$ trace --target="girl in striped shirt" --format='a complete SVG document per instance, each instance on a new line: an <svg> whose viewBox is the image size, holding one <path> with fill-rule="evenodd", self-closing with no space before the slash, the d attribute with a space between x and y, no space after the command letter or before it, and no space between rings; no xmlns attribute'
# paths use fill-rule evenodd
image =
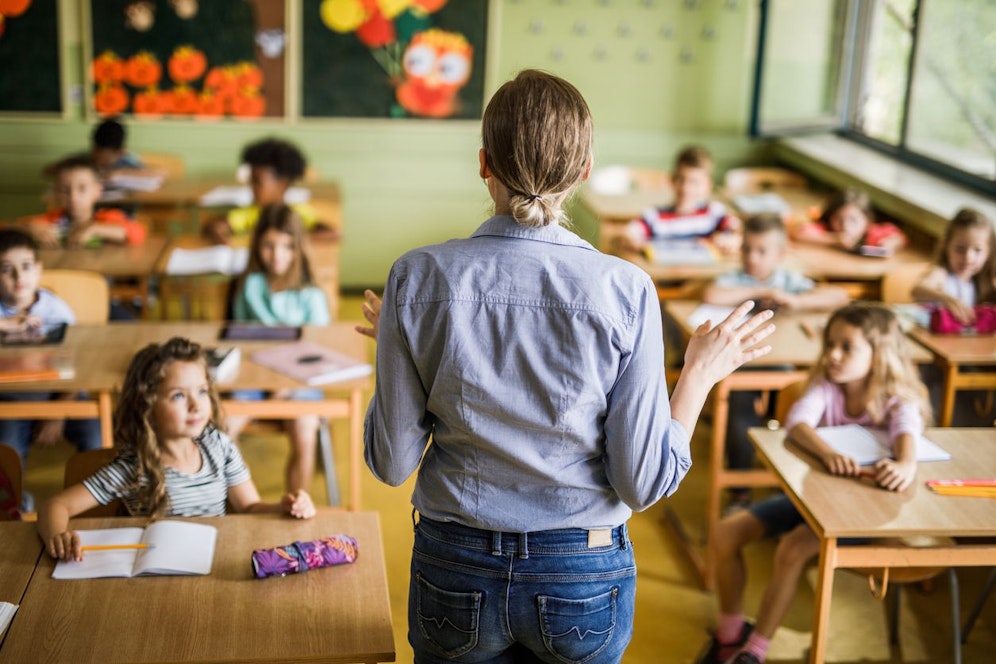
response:
<svg viewBox="0 0 996 664"><path fill-rule="evenodd" d="M130 363L114 418L114 438L120 451L119 457L79 484L69 487L47 502L39 512L38 529L49 554L56 558L82 560L80 537L69 528L69 519L99 505L120 498L130 514L156 518L168 516L220 516L226 513L226 501L235 512L282 512L298 518L311 518L315 513L313 502L304 489L285 495L280 504L263 503L239 451L230 438L213 424L218 420L218 398L208 374L201 346L178 336L165 343L147 345Z"/></svg>
<svg viewBox="0 0 996 664"><path fill-rule="evenodd" d="M916 471L916 443L931 415L927 392L910 357L906 340L895 315L882 304L854 303L835 311L824 330L822 355L814 368L804 395L790 409L785 426L789 438L821 461L831 475L859 477L863 470L853 458L835 451L817 434L816 427L855 424L887 430L894 458L882 458L871 468L872 480L884 490L903 491L912 484ZM755 664L765 661L769 641L789 609L805 565L819 553L820 541L787 496L779 494L719 521L713 537L717 593L721 611L716 634L696 662L700 664ZM756 625L745 620L743 602L747 574L741 551L747 545L762 538L783 536L776 549L772 575L758 611Z"/></svg>

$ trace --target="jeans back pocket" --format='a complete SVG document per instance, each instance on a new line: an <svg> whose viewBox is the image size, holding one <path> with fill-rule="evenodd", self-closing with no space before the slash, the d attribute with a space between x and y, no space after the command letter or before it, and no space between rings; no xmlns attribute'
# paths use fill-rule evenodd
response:
<svg viewBox="0 0 996 664"><path fill-rule="evenodd" d="M417 574L417 614L419 630L426 646L447 658L455 658L472 650L478 644L479 615L482 596L482 592L461 592L447 591L432 584L423 578L421 574Z"/></svg>
<svg viewBox="0 0 996 664"><path fill-rule="evenodd" d="M618 588L613 588L606 593L585 599L570 599L541 595L537 597L543 640L547 650L561 661L571 664L578 664L592 660L610 643L616 624L616 609Z"/></svg>

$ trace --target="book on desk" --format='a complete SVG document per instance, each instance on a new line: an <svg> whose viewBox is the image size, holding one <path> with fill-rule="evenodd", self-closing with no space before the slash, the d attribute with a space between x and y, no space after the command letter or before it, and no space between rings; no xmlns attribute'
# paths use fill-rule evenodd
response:
<svg viewBox="0 0 996 664"><path fill-rule="evenodd" d="M369 375L374 371L371 365L347 356L310 341L303 340L254 352L251 359L258 364L267 367L308 385L315 386L344 381Z"/></svg>
<svg viewBox="0 0 996 664"><path fill-rule="evenodd" d="M78 579L156 575L206 575L211 573L218 530L214 526L175 520L163 520L151 524L145 528L131 527L77 531L84 550L82 561L59 561L51 576L56 579ZM87 552L87 547L95 547Z"/></svg>
<svg viewBox="0 0 996 664"><path fill-rule="evenodd" d="M70 349L39 349L30 350L14 355L0 355L0 383L8 383L61 380L67 380L75 377L74 355Z"/></svg>
<svg viewBox="0 0 996 664"><path fill-rule="evenodd" d="M889 443L889 437L886 431L878 429L869 429L857 424L817 428L816 433L837 452L855 459L859 465L868 465L876 463L880 459L893 457L893 452ZM921 435L916 438L916 458L918 462L947 461L951 459L951 455L935 443Z"/></svg>
<svg viewBox="0 0 996 664"><path fill-rule="evenodd" d="M175 276L198 275L215 273L227 275L238 275L245 271L249 257L249 249L245 247L232 247L225 245L217 245L208 247L188 249L178 247L173 249L169 257L166 267L166 274Z"/></svg>

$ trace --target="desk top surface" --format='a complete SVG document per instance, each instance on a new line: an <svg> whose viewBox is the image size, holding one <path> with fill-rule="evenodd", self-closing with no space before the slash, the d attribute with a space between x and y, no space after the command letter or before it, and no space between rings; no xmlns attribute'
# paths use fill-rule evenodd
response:
<svg viewBox="0 0 996 664"><path fill-rule="evenodd" d="M238 186L242 184L226 178L207 178L185 177L183 178L167 179L159 189L151 192L137 191L124 191L111 204L127 203L141 205L161 205L198 206L202 195L219 186ZM294 185L310 190L312 198L335 202L339 202L341 197L338 184L332 181L298 183Z"/></svg>
<svg viewBox="0 0 996 664"><path fill-rule="evenodd" d="M966 335L948 335L934 334L922 327L916 326L910 330L910 336L946 361L959 364L978 365L996 365L996 334Z"/></svg>
<svg viewBox="0 0 996 664"><path fill-rule="evenodd" d="M169 240L168 236L151 233L141 245L120 245L106 244L98 248L76 249L43 249L39 251L39 257L46 268L53 269L65 269L86 270L112 277L141 276L148 276L152 274Z"/></svg>
<svg viewBox="0 0 996 664"><path fill-rule="evenodd" d="M748 433L762 456L778 476L783 485L812 517L827 537L909 537L921 535L979 537L996 535L992 500L987 498L950 496L932 493L924 484L927 479L955 479L996 477L996 428L967 429L930 428L925 435L953 455L952 460L944 462L925 462L918 465L916 480L906 491L890 492L877 487L871 480L829 475L818 460L785 439L785 430L774 431L753 427Z"/></svg>
<svg viewBox="0 0 996 664"><path fill-rule="evenodd" d="M36 531L35 524L26 522L2 522L0 525L3 535L0 539L0 601L19 604L42 552L41 543Z"/></svg>
<svg viewBox="0 0 996 664"><path fill-rule="evenodd" d="M118 389L130 362L135 353L149 343L165 341L174 336L186 337L207 347L236 346L241 349L242 356L238 372L230 384L241 387L272 390L298 387L302 384L276 371L252 363L251 354L257 350L287 343L283 341L230 341L218 339L224 323L189 322L133 322L98 325L75 325L68 328L65 341L57 346L23 347L0 347L0 356L67 350L72 351L75 376L70 379L54 381L0 383L0 391L12 392L39 391L73 392L78 390L109 391ZM302 339L312 341L366 363L366 339L356 332L352 324L334 323L328 326L303 326ZM322 386L326 390L348 390L369 386L369 376ZM219 384L220 389L229 384Z"/></svg>
<svg viewBox="0 0 996 664"><path fill-rule="evenodd" d="M377 513L322 510L313 520L300 521L277 515L236 515L196 520L219 528L212 573L207 576L164 576L121 579L52 580L55 561L43 556L0 652L0 662L50 661L55 662L327 662L394 661L395 653L379 519ZM343 533L356 537L360 549L356 563L260 580L253 578L250 561L251 551ZM144 525L144 518L74 519L73 526L82 529ZM4 534L9 524L0 524Z"/></svg>

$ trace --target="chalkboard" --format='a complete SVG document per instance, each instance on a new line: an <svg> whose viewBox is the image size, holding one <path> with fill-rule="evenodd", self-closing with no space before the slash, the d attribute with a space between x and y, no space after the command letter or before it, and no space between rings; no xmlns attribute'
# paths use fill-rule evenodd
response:
<svg viewBox="0 0 996 664"><path fill-rule="evenodd" d="M409 3L364 3L359 0L304 0L302 9L303 41L302 45L301 108L303 117L367 117L461 119L479 118L482 113L488 12L486 0L415 0Z"/></svg>
<svg viewBox="0 0 996 664"><path fill-rule="evenodd" d="M57 4L56 0L0 0L0 112L42 112L61 113L63 109L61 83Z"/></svg>
<svg viewBox="0 0 996 664"><path fill-rule="evenodd" d="M90 35L88 59L91 110L102 117L130 113L137 117L194 117L202 119L224 117L281 117L285 113L284 48L286 41L284 0L91 0L90 5Z"/></svg>

